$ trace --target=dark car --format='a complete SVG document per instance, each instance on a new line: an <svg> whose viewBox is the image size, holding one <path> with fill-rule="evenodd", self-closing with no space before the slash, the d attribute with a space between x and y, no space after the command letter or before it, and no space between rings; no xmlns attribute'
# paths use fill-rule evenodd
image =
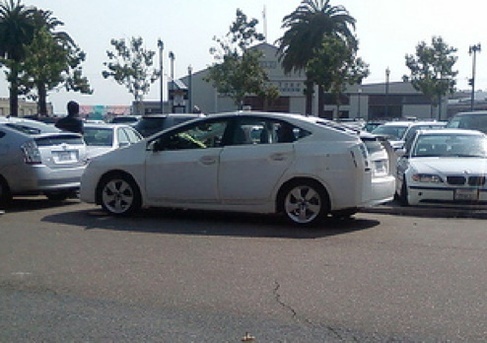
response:
<svg viewBox="0 0 487 343"><path fill-rule="evenodd" d="M461 112L454 115L447 124L447 128L456 128L476 130L481 131L487 134L487 111L475 111L471 112Z"/></svg>
<svg viewBox="0 0 487 343"><path fill-rule="evenodd" d="M158 132L186 121L194 119L199 117L203 117L205 115L198 113L172 113L168 114L159 114L143 115L134 127L143 137L147 137Z"/></svg>

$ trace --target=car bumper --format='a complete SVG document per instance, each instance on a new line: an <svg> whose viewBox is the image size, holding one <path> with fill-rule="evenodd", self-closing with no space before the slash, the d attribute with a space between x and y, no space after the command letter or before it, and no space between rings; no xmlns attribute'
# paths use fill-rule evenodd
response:
<svg viewBox="0 0 487 343"><path fill-rule="evenodd" d="M437 187L410 186L408 189L408 201L410 205L439 205L437 204L446 205L463 206L478 207L487 207L487 189L460 188L448 187L443 188ZM460 196L459 191L465 192Z"/></svg>
<svg viewBox="0 0 487 343"><path fill-rule="evenodd" d="M70 168L54 169L49 168L43 165L26 165L25 168L16 171L15 175L11 175L9 182L9 186L12 194L17 194L37 192L57 191L59 190L78 189L80 186L81 176L85 167L82 166Z"/></svg>
<svg viewBox="0 0 487 343"><path fill-rule="evenodd" d="M393 200L395 191L395 179L392 175L388 175L388 176L372 178L370 183L368 185L364 190L363 202L362 207L369 207L379 205Z"/></svg>

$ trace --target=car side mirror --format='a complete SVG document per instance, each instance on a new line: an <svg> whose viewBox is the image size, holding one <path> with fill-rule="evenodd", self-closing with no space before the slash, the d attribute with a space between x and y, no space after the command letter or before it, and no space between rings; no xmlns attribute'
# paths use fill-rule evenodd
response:
<svg viewBox="0 0 487 343"><path fill-rule="evenodd" d="M395 150L395 154L400 158L400 157L404 157L407 158L407 156L406 149L402 148Z"/></svg>

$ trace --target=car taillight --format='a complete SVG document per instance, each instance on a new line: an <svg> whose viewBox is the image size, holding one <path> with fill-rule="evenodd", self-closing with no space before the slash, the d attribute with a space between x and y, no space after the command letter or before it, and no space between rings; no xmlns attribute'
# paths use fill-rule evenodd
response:
<svg viewBox="0 0 487 343"><path fill-rule="evenodd" d="M27 164L39 164L42 162L40 152L35 141L29 141L21 145L21 147L24 157L24 162Z"/></svg>

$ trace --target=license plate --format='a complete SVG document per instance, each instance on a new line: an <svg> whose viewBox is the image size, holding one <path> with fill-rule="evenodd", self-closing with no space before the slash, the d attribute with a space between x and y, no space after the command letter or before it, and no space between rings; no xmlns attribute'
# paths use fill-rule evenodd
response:
<svg viewBox="0 0 487 343"><path fill-rule="evenodd" d="M454 200L469 201L477 201L479 198L479 193L477 189L456 189L454 195Z"/></svg>
<svg viewBox="0 0 487 343"><path fill-rule="evenodd" d="M64 163L68 162L77 161L77 152L75 151L61 151L57 152L54 152L54 158L55 162L60 163Z"/></svg>

